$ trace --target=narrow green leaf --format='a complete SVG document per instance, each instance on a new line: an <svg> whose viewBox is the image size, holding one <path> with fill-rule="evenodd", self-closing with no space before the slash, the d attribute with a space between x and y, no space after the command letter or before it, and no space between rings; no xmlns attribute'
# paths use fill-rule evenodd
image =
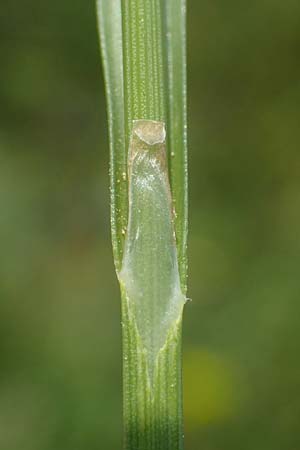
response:
<svg viewBox="0 0 300 450"><path fill-rule="evenodd" d="M168 118L167 122L171 188L175 215L175 227L182 288L186 293L187 263L187 245L188 223L188 183L187 150L187 126L186 59L186 0L162 0L163 9L166 63L167 94L167 106Z"/></svg>
<svg viewBox="0 0 300 450"><path fill-rule="evenodd" d="M121 15L121 4L120 0L97 0L98 21L99 27L101 50L105 81L108 114L110 149L110 179L111 213L111 228L114 257L116 269L120 271L122 258L125 233L127 224L127 210L128 206L127 187L127 164L125 134L124 101L123 68L122 26Z"/></svg>

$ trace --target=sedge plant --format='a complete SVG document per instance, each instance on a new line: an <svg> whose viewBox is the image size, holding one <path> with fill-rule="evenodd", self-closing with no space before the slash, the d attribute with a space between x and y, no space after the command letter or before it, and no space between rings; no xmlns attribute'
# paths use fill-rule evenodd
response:
<svg viewBox="0 0 300 450"><path fill-rule="evenodd" d="M183 446L182 379L181 372L181 333L183 308L186 300L187 252L187 170L186 107L185 0L97 0L98 18L108 111L110 151L111 234L116 271L120 286L122 310L124 450L181 450Z"/></svg>

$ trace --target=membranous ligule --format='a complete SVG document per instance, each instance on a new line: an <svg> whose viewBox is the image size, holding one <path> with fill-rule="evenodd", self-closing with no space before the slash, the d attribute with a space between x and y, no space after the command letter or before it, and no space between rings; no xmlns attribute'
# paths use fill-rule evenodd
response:
<svg viewBox="0 0 300 450"><path fill-rule="evenodd" d="M166 132L164 123L150 120L137 120L133 122L128 154L129 210L129 219L126 234L123 260L119 278L126 294L126 300L133 316L149 362L149 371L152 372L158 352L164 345L171 329L181 317L185 297L180 288L180 283L173 218L171 193L167 165L166 142Z"/></svg>

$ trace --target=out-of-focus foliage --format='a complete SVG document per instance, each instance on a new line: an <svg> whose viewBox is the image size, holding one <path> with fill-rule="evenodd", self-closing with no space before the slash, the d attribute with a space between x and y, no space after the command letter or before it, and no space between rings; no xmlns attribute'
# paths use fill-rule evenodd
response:
<svg viewBox="0 0 300 450"><path fill-rule="evenodd" d="M300 106L300 5L299 1L257 0L250 2L206 0L201 2L189 2L188 27L189 31L190 213L190 295L194 301L186 307L184 326L184 349L186 450L294 450L300 447L299 427L300 405ZM121 447L121 354L119 296L113 268L109 231L108 155L107 130L94 2L55 0L51 2L28 0L24 2L3 2L0 15L0 355L0 448L7 450L78 450L115 449Z"/></svg>

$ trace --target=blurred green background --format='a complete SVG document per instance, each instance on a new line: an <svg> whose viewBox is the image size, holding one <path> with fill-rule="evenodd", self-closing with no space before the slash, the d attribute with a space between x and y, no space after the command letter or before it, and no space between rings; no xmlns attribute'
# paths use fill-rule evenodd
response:
<svg viewBox="0 0 300 450"><path fill-rule="evenodd" d="M190 164L190 261L189 296L194 300L186 306L184 326L184 371L186 450L296 450L300 448L300 294L300 1L256 0L249 2L234 0L189 1L188 21ZM94 4L92 0L13 1L1 3L0 22L0 421L0 450L92 450L121 448L121 350L119 293L113 266L109 227L108 150L105 104Z"/></svg>

